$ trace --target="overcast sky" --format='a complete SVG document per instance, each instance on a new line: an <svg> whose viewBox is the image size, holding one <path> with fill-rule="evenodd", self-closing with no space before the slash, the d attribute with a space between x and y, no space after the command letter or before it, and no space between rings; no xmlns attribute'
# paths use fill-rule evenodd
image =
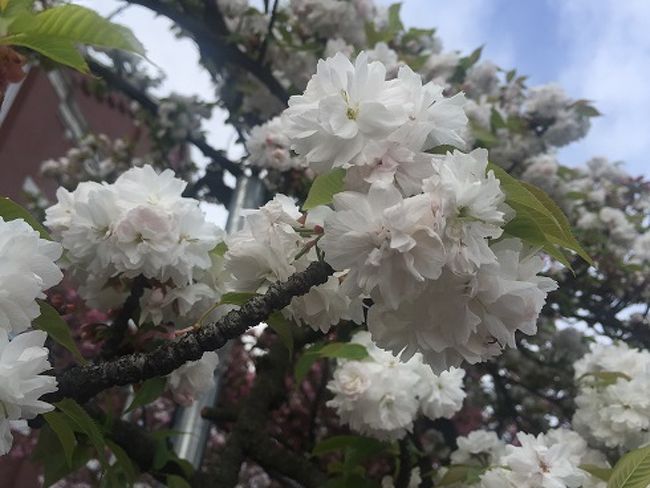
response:
<svg viewBox="0 0 650 488"><path fill-rule="evenodd" d="M593 128L586 138L560 151L560 161L572 165L581 164L591 156L600 155L623 161L630 173L650 175L650 165L645 156L650 153L650 89L645 85L650 76L650 0L537 0L533 1L493 0L403 0L403 20L407 26L436 27L447 49L457 49L467 52L484 43L484 57L507 69L516 68L519 72L530 76L529 85L558 82L574 97L593 100L604 116L594 120ZM162 87L161 94L172 90L188 94L197 94L207 100L214 100L214 95L209 78L198 65L196 51L191 42L177 39L168 31L169 23L141 7L130 7L114 19L130 26L148 49L150 58L167 72L168 79ZM223 114L217 113L207 128L209 140L219 147L231 147L233 133L223 126ZM105 14L111 12L122 3L115 0L80 0L81 3ZM393 2L379 0L387 5Z"/></svg>

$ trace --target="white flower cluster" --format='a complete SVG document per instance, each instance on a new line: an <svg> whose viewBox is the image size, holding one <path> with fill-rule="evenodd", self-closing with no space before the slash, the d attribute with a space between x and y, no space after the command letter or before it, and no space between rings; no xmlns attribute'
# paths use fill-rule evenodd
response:
<svg viewBox="0 0 650 488"><path fill-rule="evenodd" d="M579 388L579 392L575 400L577 408L572 422L575 429L592 442L611 448L619 448L622 452L650 443L650 352L630 348L624 342L612 345L593 344L589 353L574 364L575 375Z"/></svg>
<svg viewBox="0 0 650 488"><path fill-rule="evenodd" d="M225 255L225 270L231 274L226 281L229 289L236 291L264 293L269 285L277 281L286 281L292 274L306 269L310 262L316 259L314 245L318 238L315 228L322 227L322 215L315 211L304 217L291 198L280 194L259 209L248 211L243 229L226 237L228 249ZM305 296L293 298L291 304L283 310L284 314L297 322L325 332L342 320L351 320L357 323L364 322L361 297L343 293L341 283L345 278L345 273L339 273L329 278L326 283L312 288Z"/></svg>
<svg viewBox="0 0 650 488"><path fill-rule="evenodd" d="M458 438L458 449L451 454L452 465L475 466L480 474L476 482L462 485L463 487L486 488L605 488L606 483L594 477L580 468L580 465L590 464L604 468L609 467L603 454L588 447L586 441L577 433L567 429L555 429L546 433L535 436L521 432L517 434L517 445L507 445L497 437L495 433L481 430L472 432L467 436Z"/></svg>
<svg viewBox="0 0 650 488"><path fill-rule="evenodd" d="M252 129L246 145L249 153L248 163L253 166L281 171L285 171L296 168L302 168L305 166L300 159L292 156L290 149L290 143L288 137L284 134L282 121L278 116L263 124Z"/></svg>
<svg viewBox="0 0 650 488"><path fill-rule="evenodd" d="M50 159L42 162L40 170L43 175L54 179L59 184L66 187L74 187L78 181L101 181L109 179L133 166L137 166L142 163L131 154L132 150L127 142L121 139L112 139L103 134L89 134L79 141L78 146L68 150L65 155L57 159Z"/></svg>
<svg viewBox="0 0 650 488"><path fill-rule="evenodd" d="M332 379L327 387L335 396L326 404L335 409L342 422L349 425L355 431L384 440L394 440L402 437L411 430L416 416L421 413L432 419L444 417L448 419L461 409L465 395L463 388L464 370L453 368L438 375L434 374L430 367L423 363L421 355L415 354L408 361L404 361L390 353L377 347L372 341L369 332L359 332L353 337L351 342L361 344L367 349L369 356L363 360L339 360Z"/></svg>
<svg viewBox="0 0 650 488"><path fill-rule="evenodd" d="M444 143L463 147L464 142L460 134L467 122L463 107L465 99L461 93L447 99L442 95L443 87L430 83L423 85L421 77L406 66L401 67L395 80L386 80L386 67L379 61L369 62L367 54L361 53L353 65L345 55L337 53L334 57L318 61L316 74L311 78L303 95L290 97L288 109L284 112L285 130L298 154L303 156L317 173L323 173L334 167L380 165L382 153L388 153L394 144L415 153Z"/></svg>
<svg viewBox="0 0 650 488"><path fill-rule="evenodd" d="M168 138L174 141L178 141L182 142L189 137L197 139L202 137L202 133L201 128L203 119L209 118L211 114L211 107L202 102L195 96L190 97L174 94L169 97L161 101L158 110L158 117L156 118L157 130L155 135L159 138Z"/></svg>
<svg viewBox="0 0 650 488"><path fill-rule="evenodd" d="M374 302L368 316L368 328L379 345L409 358L415 352L423 353L425 361L440 371L464 361L475 363L498 354L505 346L514 346L517 329L532 335L536 330L536 320L549 290L555 289L552 280L536 277L543 266L542 259L530 255L519 240L508 239L493 245L491 241L500 237L509 211L500 184L492 171L487 171L487 150L477 149L467 155L458 151L437 157L423 151L439 144L463 145L461 134L466 128L463 94L445 99L441 87L430 83L423 85L420 76L402 66L394 80L386 80L386 68L379 62L369 62L364 53L358 56L354 65L341 53L331 58L320 62L303 95L292 97L283 119L294 150L306 159L314 170L322 173L338 166L347 169L347 191L334 195L334 212L324 212L324 235L318 244L328 261L338 272L347 273L342 287L349 296L369 296Z"/></svg>
<svg viewBox="0 0 650 488"><path fill-rule="evenodd" d="M55 261L61 256L62 250L60 244L40 238L39 234L23 220L6 221L0 217L0 328L14 334L22 332L30 327L32 321L40 314L39 307L35 300L39 298L45 298L44 291L60 282L63 276Z"/></svg>
<svg viewBox="0 0 650 488"><path fill-rule="evenodd" d="M106 309L121 305L130 289L130 280L142 274L151 283L142 300L143 319L149 316L157 323L172 309L184 314L189 313L192 306L205 300L211 304L218 300L221 291L217 285L221 260L210 253L223 238L223 231L206 221L197 200L181 197L186 183L176 178L170 169L159 174L149 165L139 168L133 168L121 175L114 184L83 182L72 193L60 187L57 193L58 202L46 210L46 224L61 241L66 252L70 271L80 284L80 294L92 306Z"/></svg>
<svg viewBox="0 0 650 488"><path fill-rule="evenodd" d="M63 275L55 263L63 251L59 244L44 239L23 220L6 221L0 217L0 455L6 454L12 446L11 422L22 419L30 419L39 414L50 411L55 407L39 400L42 395L56 391L57 383L55 377L40 374L51 369L48 359L49 350L43 346L48 335L41 331L25 331L40 314L37 298L45 298L43 291L59 283Z"/></svg>

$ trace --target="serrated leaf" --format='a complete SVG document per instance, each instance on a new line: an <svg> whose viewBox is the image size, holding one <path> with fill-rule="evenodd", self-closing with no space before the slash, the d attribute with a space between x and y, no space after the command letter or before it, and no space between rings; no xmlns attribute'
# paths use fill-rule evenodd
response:
<svg viewBox="0 0 650 488"><path fill-rule="evenodd" d="M0 215L5 221L9 221L17 219L22 219L40 234L41 238L48 240L52 240L49 234L43 225L37 220L24 208L7 197L0 197Z"/></svg>
<svg viewBox="0 0 650 488"><path fill-rule="evenodd" d="M598 466L591 464L582 464L577 467L590 474L594 477L599 479L603 481L608 481L611 476L612 472L612 468L607 468Z"/></svg>
<svg viewBox="0 0 650 488"><path fill-rule="evenodd" d="M59 412L47 412L43 417L52 430L57 436L63 449L67 465L71 468L72 464L74 450L77 444L76 437L72 428L71 428L65 415Z"/></svg>
<svg viewBox="0 0 650 488"><path fill-rule="evenodd" d="M60 447L60 441L56 433L47 425L40 429L38 439L38 443L33 454L33 458L38 461L43 468L43 476L44 474L43 486L47 488L65 476L82 467L91 457L92 450L84 445L79 445L74 449L71 466L68 466L65 458L65 454Z"/></svg>
<svg viewBox="0 0 650 488"><path fill-rule="evenodd" d="M119 49L145 56L145 49L128 28L111 22L103 17L93 10L77 5L67 4L43 10L36 15L34 21L27 26L20 25L21 32L12 31L11 34L23 34L38 35L45 38L63 40L68 41L71 45L80 44L111 49Z"/></svg>
<svg viewBox="0 0 650 488"><path fill-rule="evenodd" d="M615 465L608 481L607 488L646 488L650 483L650 446L637 449L629 452L622 457Z"/></svg>
<svg viewBox="0 0 650 488"><path fill-rule="evenodd" d="M149 404L158 398L164 392L167 381L165 377L155 377L157 378L152 378L142 383L135 393L133 400L126 410L125 412L129 412L139 407Z"/></svg>
<svg viewBox="0 0 650 488"><path fill-rule="evenodd" d="M315 178L310 189L306 200L303 206L303 210L309 210L320 205L326 205L331 203L335 194L343 191L344 187L345 170L341 168L336 168L328 173L319 176Z"/></svg>
<svg viewBox="0 0 650 488"><path fill-rule="evenodd" d="M83 72L88 72L88 66L77 48L79 44L111 49L121 49L144 56L145 49L128 28L111 22L92 10L78 5L67 4L43 10L35 15L22 15L15 18L9 25L9 35L0 40L0 44L25 46L55 61Z"/></svg>
<svg viewBox="0 0 650 488"><path fill-rule="evenodd" d="M289 352L290 358L293 354L294 346L294 337L292 331L292 327L289 321L279 312L274 312L266 319L266 323L276 332Z"/></svg>
<svg viewBox="0 0 650 488"><path fill-rule="evenodd" d="M87 362L78 349L76 344L72 336L71 331L69 326L52 306L43 300L37 299L40 307L40 314L33 322L33 326L38 329L45 331L51 338L69 351L79 363L84 364Z"/></svg>
<svg viewBox="0 0 650 488"><path fill-rule="evenodd" d="M591 265L591 259L573 236L568 221L562 212L542 190L527 183L523 183L511 176L501 168L491 163L488 166L488 171L493 171L496 177L500 180L501 188L506 196L506 203L516 211L516 217L504 227L504 231L509 234L541 247L549 254L557 259L570 269L570 264L562 252L561 247L575 252ZM530 231L530 235L525 234Z"/></svg>
<svg viewBox="0 0 650 488"><path fill-rule="evenodd" d="M106 443L114 455L116 460L115 465L119 467L126 477L127 481L132 484L136 481L138 474L138 470L126 452L118 445L114 442L106 438Z"/></svg>
<svg viewBox="0 0 650 488"><path fill-rule="evenodd" d="M591 258L582 247L573 235L570 222L564 213L552 199L541 189L529 183L521 181L522 185L531 193L535 196L540 203L549 211L559 225L563 232L562 242L557 242L561 246L563 241L571 245L568 248L573 250L588 263L592 265L594 264Z"/></svg>
<svg viewBox="0 0 650 488"><path fill-rule="evenodd" d="M92 418L88 414L78 403L71 399L67 398L56 403L55 406L69 418L87 437L96 450L99 460L103 465L107 465L105 450L106 443L103 435L100 429Z"/></svg>
<svg viewBox="0 0 650 488"><path fill-rule="evenodd" d="M6 44L27 47L56 62L70 67L87 74L89 70L84 58L77 50L75 46L66 40L52 39L41 35L26 33L6 37L0 40L0 44Z"/></svg>

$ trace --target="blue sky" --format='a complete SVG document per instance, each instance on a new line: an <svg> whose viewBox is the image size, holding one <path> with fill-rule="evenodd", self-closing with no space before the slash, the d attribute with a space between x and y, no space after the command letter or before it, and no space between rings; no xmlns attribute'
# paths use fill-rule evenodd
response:
<svg viewBox="0 0 650 488"><path fill-rule="evenodd" d="M590 156L599 155L622 161L630 173L650 175L650 93L646 82L650 77L650 0L404 0L402 10L404 23L408 26L436 27L447 49L456 49L467 52L484 43L484 57L507 69L517 68L518 72L529 76L529 85L559 82L572 97L591 99L605 116L596 119L588 137L561 150L559 157L563 163L574 165L584 163ZM196 93L208 100L214 97L208 76L198 67L196 52L191 42L177 40L168 31L169 23L162 19L154 19L150 12L140 7L131 7L114 20L130 25L148 48L150 58L168 73L169 78L161 90L161 94L173 90L189 94ZM233 132L223 127L223 114L217 112L207 127L211 143L222 147L231 146ZM115 9L121 2L114 0L81 0L80 2L105 14ZM387 6L391 1L377 0Z"/></svg>
<svg viewBox="0 0 650 488"><path fill-rule="evenodd" d="M485 43L484 57L507 69L517 68L518 72L530 76L529 85L557 82L573 97L593 100L604 116L594 121L590 134L586 138L563 149L559 155L561 162L573 165L580 164L593 155L601 155L617 161L621 160L632 174L650 175L650 93L646 80L650 77L650 0L404 0L402 9L404 22L408 25L422 27L436 26L446 48L467 51Z"/></svg>

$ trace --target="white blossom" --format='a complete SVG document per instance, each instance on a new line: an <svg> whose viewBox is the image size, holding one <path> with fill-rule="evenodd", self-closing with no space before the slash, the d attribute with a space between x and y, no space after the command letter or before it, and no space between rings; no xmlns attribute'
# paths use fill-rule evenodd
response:
<svg viewBox="0 0 650 488"><path fill-rule="evenodd" d="M402 302L397 309L375 304L368 312L368 327L378 345L403 354L407 357L416 352L420 352L435 371L442 371L452 365L458 365L464 360L473 364L497 355L506 347L515 347L515 332L519 330L527 334L535 334L536 322L548 292L556 287L551 279L536 276L543 266L542 258L524 255L521 240L508 239L491 246L497 258L495 263L481 266L476 274L458 276L446 270L437 280L429 281L422 292Z"/></svg>
<svg viewBox="0 0 650 488"><path fill-rule="evenodd" d="M505 195L500 188L500 182L491 170L486 175L487 163L487 150L477 149L468 154L464 154L457 151L440 158L436 174L424 182L423 188L432 198L445 220L444 242L447 250L449 267L456 273L469 273L478 266L496 262L496 257L488 245L488 239L500 238L505 220Z"/></svg>
<svg viewBox="0 0 650 488"><path fill-rule="evenodd" d="M42 331L30 331L19 334L10 341L6 330L0 328L0 455L5 454L10 449L12 440L9 421L23 419L31 419L38 415L53 410L53 406L39 399L43 395L57 390L56 377L40 374L51 369L48 359L49 350L43 346L48 334Z"/></svg>
<svg viewBox="0 0 650 488"><path fill-rule="evenodd" d="M289 107L284 113L286 131L292 142L292 147L310 163L315 163L317 171L323 172L332 167L346 166L362 149L368 140L378 140L387 136L407 120L396 81L386 82L386 68L378 61L369 63L367 55L363 53L358 56L354 65L342 54L338 53L334 57L319 61L316 73L309 82L303 95L292 96L289 101Z"/></svg>
<svg viewBox="0 0 650 488"><path fill-rule="evenodd" d="M115 287L122 279L142 276L170 286L184 287L192 284L212 266L210 252L223 238L223 232L205 219L197 200L181 197L187 183L175 177L171 169L158 174L150 165L139 168L133 168L123 174L111 185L91 182L81 183L73 193L62 189L57 192L58 203L46 210L46 223L61 240L69 262L70 273L80 284L80 294L94 305L118 306L126 291L127 281L121 289Z"/></svg>
<svg viewBox="0 0 650 488"><path fill-rule="evenodd" d="M45 298L44 291L60 282L63 276L55 261L61 256L62 250L60 244L44 239L22 219L7 221L0 217L0 330L18 333L30 327L32 320L39 316L40 310L36 298Z"/></svg>
<svg viewBox="0 0 650 488"><path fill-rule="evenodd" d="M369 357L361 361L347 360L339 360L332 379L328 384L328 389L334 394L334 398L328 402L328 406L334 408L342 421L358 432L382 439L397 439L403 437L411 428L416 415L420 412L433 418L444 416L449 417L460 409L465 395L462 389L463 370L450 371L448 375L439 377L433 374L430 368L423 363L421 355L414 355L407 362L377 347L372 341L368 332L359 332L353 337L352 342L361 344L367 349Z"/></svg>
<svg viewBox="0 0 650 488"><path fill-rule="evenodd" d="M368 293L376 292L391 308L396 308L401 301L417 293L425 284L426 279L435 279L439 277L446 258L441 238L437 233L440 223L433 212L429 198L423 194L404 199L396 187L377 184L372 185L367 195L356 192L343 192L334 196L335 213L326 219L324 237L319 241L327 260L336 270L350 269L346 282Z"/></svg>
<svg viewBox="0 0 650 488"><path fill-rule="evenodd" d="M282 121L280 117L276 117L262 125L257 126L252 129L246 145L249 152L248 162L254 166L282 171L301 167L298 159L291 156L289 139L284 133Z"/></svg>
<svg viewBox="0 0 650 488"><path fill-rule="evenodd" d="M217 366L219 360L217 352L209 351L204 353L200 360L188 362L170 374L167 381L168 388L172 393L175 401L182 405L190 405L196 398L199 395L210 389L214 384L214 372Z"/></svg>

